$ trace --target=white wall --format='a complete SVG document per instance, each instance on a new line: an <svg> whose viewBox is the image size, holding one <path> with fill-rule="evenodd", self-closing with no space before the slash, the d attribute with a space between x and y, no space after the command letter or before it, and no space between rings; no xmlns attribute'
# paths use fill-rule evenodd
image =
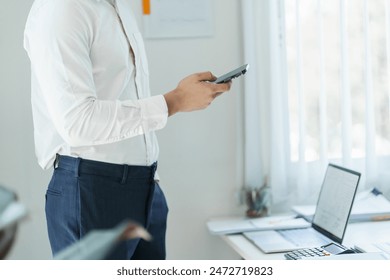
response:
<svg viewBox="0 0 390 280"><path fill-rule="evenodd" d="M242 104L243 94L241 81L236 80L230 93L220 97L205 111L175 115L169 119L167 127L158 132L161 152L159 163L159 171L170 208L167 243L168 259L237 259L238 255L217 237L209 235L205 224L208 217L243 213L244 209L236 204L235 193L242 185L243 164L242 155ZM51 257L46 231L46 225L44 215L44 194L51 171L42 171L37 165L34 153L30 100L29 77L29 61L22 47L23 31L24 25L32 0L0 0L1 5L0 16L0 126L1 130L0 145L0 184L15 189L30 211L28 219L21 225L16 243L8 258L15 259L47 259ZM162 94L174 88L179 80L185 76L194 72L210 70L219 75L242 63L240 0L212 0L215 7L215 35L209 38L149 40L145 42L149 58L152 94ZM132 0L142 29L141 10L140 1Z"/></svg>

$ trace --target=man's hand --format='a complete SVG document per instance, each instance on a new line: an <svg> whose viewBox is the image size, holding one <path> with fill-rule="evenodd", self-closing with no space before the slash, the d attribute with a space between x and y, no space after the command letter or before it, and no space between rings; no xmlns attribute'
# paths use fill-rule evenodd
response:
<svg viewBox="0 0 390 280"><path fill-rule="evenodd" d="M151 241L153 238L147 230L143 227L136 223L129 221L123 231L119 238L119 240L126 240L130 239L141 238L147 241Z"/></svg>
<svg viewBox="0 0 390 280"><path fill-rule="evenodd" d="M209 83L217 78L210 72L199 73L193 74L180 81L176 89L164 95L168 108L168 115L171 116L179 112L187 112L204 109L209 106L214 99L224 92L230 90L231 82L222 84Z"/></svg>

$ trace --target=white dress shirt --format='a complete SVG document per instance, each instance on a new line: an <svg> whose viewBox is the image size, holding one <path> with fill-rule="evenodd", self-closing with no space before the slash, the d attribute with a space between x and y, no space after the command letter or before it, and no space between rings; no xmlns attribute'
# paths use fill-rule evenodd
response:
<svg viewBox="0 0 390 280"><path fill-rule="evenodd" d="M162 128L166 125L168 114L167 103L162 95L150 97L149 74L143 40L132 12L131 0L35 0L26 23L24 45L31 62L31 93L36 153L40 167L47 169L53 165L56 153L76 157L112 163L135 165L149 165L157 160L159 149L154 131Z"/></svg>

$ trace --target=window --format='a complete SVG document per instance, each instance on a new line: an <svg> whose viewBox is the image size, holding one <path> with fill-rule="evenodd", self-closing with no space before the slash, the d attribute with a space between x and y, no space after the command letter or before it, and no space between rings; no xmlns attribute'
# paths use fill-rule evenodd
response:
<svg viewBox="0 0 390 280"><path fill-rule="evenodd" d="M313 1L305 0L285 0L285 20L290 130L291 161L316 161L322 158L337 159L347 155L352 159L363 158L369 153L381 156L390 154L390 112L389 108L390 46L390 16L390 0L322 0Z"/></svg>

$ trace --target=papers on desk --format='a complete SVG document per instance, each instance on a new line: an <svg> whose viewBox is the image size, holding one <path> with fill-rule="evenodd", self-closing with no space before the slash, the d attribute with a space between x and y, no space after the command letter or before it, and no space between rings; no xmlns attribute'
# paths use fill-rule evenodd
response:
<svg viewBox="0 0 390 280"><path fill-rule="evenodd" d="M296 218L296 215L282 215L280 216L275 216L251 219L243 217L229 218L224 218L212 219L207 222L207 226L209 230L212 234L229 234L245 232L251 231L268 230L286 229L295 228L303 228L310 227L311 224L302 218Z"/></svg>
<svg viewBox="0 0 390 280"><path fill-rule="evenodd" d="M387 255L379 252L369 252L371 253L366 253L346 254L332 255L324 257L302 257L301 261L302 260L388 260L389 258Z"/></svg>
<svg viewBox="0 0 390 280"><path fill-rule="evenodd" d="M356 244L355 247L358 250L362 252L371 253L371 252L375 253L379 253L387 257L387 259L390 259L390 242L382 242L378 243L364 243Z"/></svg>
<svg viewBox="0 0 390 280"><path fill-rule="evenodd" d="M357 194L352 208L351 213L349 220L350 222L371 221L390 220L390 201L379 191L375 188L367 191L361 192ZM304 217L306 220L311 221L314 215L315 211L315 205L298 205L292 207L292 210L300 216Z"/></svg>

